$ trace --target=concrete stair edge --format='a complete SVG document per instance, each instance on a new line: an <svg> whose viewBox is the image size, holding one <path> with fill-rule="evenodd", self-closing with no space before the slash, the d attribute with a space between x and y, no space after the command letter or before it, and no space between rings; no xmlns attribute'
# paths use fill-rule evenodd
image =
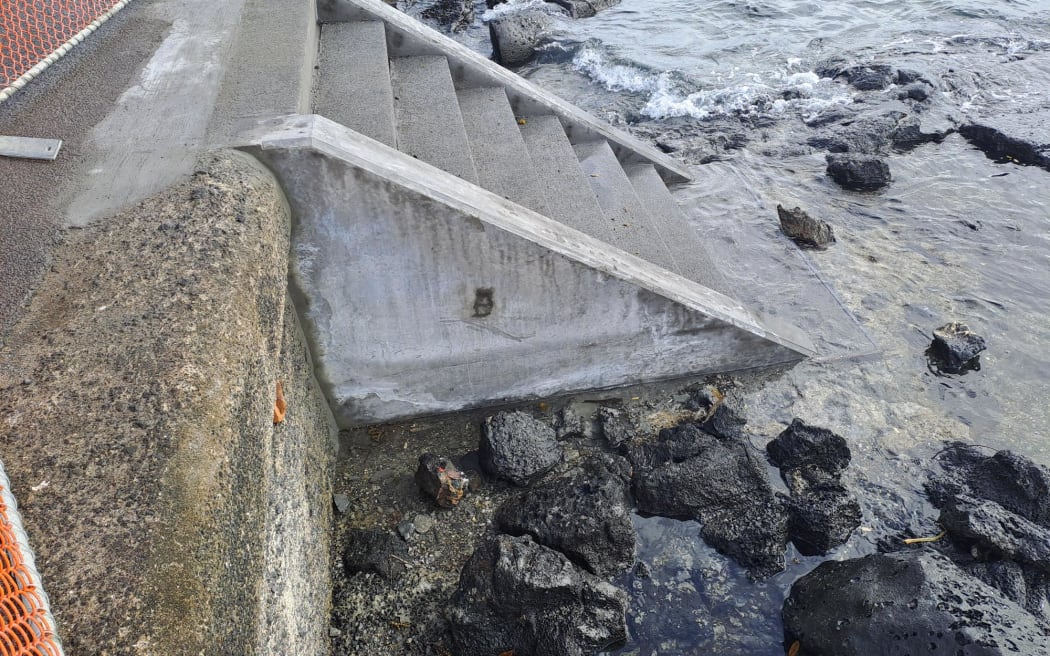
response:
<svg viewBox="0 0 1050 656"><path fill-rule="evenodd" d="M315 112L391 146L396 144L395 110L385 35L385 25L380 21L356 21L322 25L320 37L321 48L313 106Z"/></svg>

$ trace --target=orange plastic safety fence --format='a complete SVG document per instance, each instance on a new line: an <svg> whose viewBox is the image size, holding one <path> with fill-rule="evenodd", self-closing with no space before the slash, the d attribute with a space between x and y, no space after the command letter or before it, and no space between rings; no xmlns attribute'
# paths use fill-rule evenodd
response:
<svg viewBox="0 0 1050 656"><path fill-rule="evenodd" d="M0 656L61 656L62 652L55 636L44 597L35 584L25 561L10 518L8 507L0 495Z"/></svg>
<svg viewBox="0 0 1050 656"><path fill-rule="evenodd" d="M0 0L0 89L10 86L25 74L98 19L119 4L121 0Z"/></svg>

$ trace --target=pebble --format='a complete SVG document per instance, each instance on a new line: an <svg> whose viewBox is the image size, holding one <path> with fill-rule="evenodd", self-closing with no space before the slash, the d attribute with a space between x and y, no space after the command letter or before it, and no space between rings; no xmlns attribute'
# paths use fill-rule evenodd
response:
<svg viewBox="0 0 1050 656"><path fill-rule="evenodd" d="M416 526L410 521L401 521L397 526L397 530L399 534L405 541L409 541L410 539L416 531Z"/></svg>
<svg viewBox="0 0 1050 656"><path fill-rule="evenodd" d="M420 514L416 516L413 522L415 530L420 533L426 533L434 526L434 520L429 516Z"/></svg>
<svg viewBox="0 0 1050 656"><path fill-rule="evenodd" d="M348 496L344 494L333 494L333 500L337 510L341 514L345 514L350 504L350 500Z"/></svg>

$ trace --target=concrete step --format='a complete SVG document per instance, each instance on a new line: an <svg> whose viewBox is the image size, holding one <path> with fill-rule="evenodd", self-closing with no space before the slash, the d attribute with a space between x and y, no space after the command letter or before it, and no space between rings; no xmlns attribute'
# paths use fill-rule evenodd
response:
<svg viewBox="0 0 1050 656"><path fill-rule="evenodd" d="M478 178L447 60L444 56L428 55L390 59L390 75L394 99L398 150L477 185Z"/></svg>
<svg viewBox="0 0 1050 656"><path fill-rule="evenodd" d="M517 203L542 214L548 214L548 209L543 188L539 184L533 164L505 92L501 86L458 90L457 95L461 112L480 186Z"/></svg>
<svg viewBox="0 0 1050 656"><path fill-rule="evenodd" d="M607 241L614 246L659 266L684 276L684 262L678 262L679 254L671 248L663 221L654 218L636 194L629 178L608 143L603 141L574 144L574 149L604 215L607 225L611 227L611 236Z"/></svg>
<svg viewBox="0 0 1050 656"><path fill-rule="evenodd" d="M648 161L656 165L662 177L669 182L689 181L693 176L687 167L630 135L615 129L604 122L427 26L380 0L317 0L318 20L325 24L361 20L380 20L386 23L389 55L396 58L426 55L445 56L457 88L504 87L515 114L522 116L553 114L562 119L565 130L573 143L602 139L609 142L621 161L632 162Z"/></svg>
<svg viewBox="0 0 1050 656"><path fill-rule="evenodd" d="M321 30L319 72L314 98L314 112L390 146L396 145L393 95L386 44L385 25L380 21L357 22L324 24Z"/></svg>
<svg viewBox="0 0 1050 656"><path fill-rule="evenodd" d="M684 277L733 297L729 286L713 261L702 240L679 207L657 171L651 164L640 164L625 167L625 171L636 194L656 222L671 255L681 268L680 272Z"/></svg>
<svg viewBox="0 0 1050 656"><path fill-rule="evenodd" d="M557 116L546 115L526 117L520 131L533 162L539 182L546 192L549 217L601 240L611 243L615 236L611 222L605 218L589 182Z"/></svg>

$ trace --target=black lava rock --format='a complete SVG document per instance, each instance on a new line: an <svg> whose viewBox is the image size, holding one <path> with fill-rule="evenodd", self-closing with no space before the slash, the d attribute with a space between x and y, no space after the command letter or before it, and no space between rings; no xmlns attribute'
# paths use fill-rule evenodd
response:
<svg viewBox="0 0 1050 656"><path fill-rule="evenodd" d="M631 506L627 487L632 468L622 457L603 455L585 460L580 471L569 477L560 478L528 491L504 504L497 513L494 522L499 531L512 535L530 535L537 543L561 552L578 565L599 576L613 576L629 568L634 562L637 537L631 521Z"/></svg>
<svg viewBox="0 0 1050 656"><path fill-rule="evenodd" d="M548 471L561 460L561 452L554 429L522 412L502 412L485 420L479 448L480 463L484 471L520 486L525 486Z"/></svg>
<svg viewBox="0 0 1050 656"><path fill-rule="evenodd" d="M897 74L894 68L885 64L869 64L850 67L842 71L840 75L844 76L850 85L859 90L864 91L885 89L897 80Z"/></svg>
<svg viewBox="0 0 1050 656"><path fill-rule="evenodd" d="M530 536L517 537L499 535L482 542L464 567L448 613L454 651L459 656L493 656L507 652L556 656L585 656L621 643L626 639L626 594L608 583L578 568L561 553L535 543Z"/></svg>
<svg viewBox="0 0 1050 656"><path fill-rule="evenodd" d="M628 449L628 456L635 468L633 491L638 510L643 513L681 519L693 519L703 524L702 536L709 544L746 567L753 578L765 578L784 569L784 552L787 542L787 517L780 499L774 495L763 467L749 455L745 441L720 440L704 431L696 424L684 424L674 428L662 430L654 443L634 446Z"/></svg>
<svg viewBox="0 0 1050 656"><path fill-rule="evenodd" d="M522 11L504 15L489 22L489 30L493 53L493 60L505 66L519 66L526 63L534 57L537 48L553 30L553 19L548 15L540 11Z"/></svg>
<svg viewBox="0 0 1050 656"><path fill-rule="evenodd" d="M622 0L547 0L550 2L566 9L569 14L572 18L584 18L593 17L597 12L618 4Z"/></svg>
<svg viewBox="0 0 1050 656"><path fill-rule="evenodd" d="M830 225L821 220L812 218L799 207L789 210L778 204L777 210L783 232L800 245L823 249L835 241L833 230Z"/></svg>
<svg viewBox="0 0 1050 656"><path fill-rule="evenodd" d="M827 174L838 184L846 189L858 191L873 191L887 186L892 180L888 165L883 160L871 155L845 153L827 155Z"/></svg>
<svg viewBox="0 0 1050 656"><path fill-rule="evenodd" d="M855 496L838 483L812 487L799 494L794 494L786 504L789 518L788 529L790 538L800 553L806 556L823 555L832 549L845 543L860 524L862 515L860 506Z"/></svg>
<svg viewBox="0 0 1050 656"><path fill-rule="evenodd" d="M971 551L979 555L981 560L1010 560L1029 565L1050 573L1050 530L1007 510L993 501L960 495L950 500L942 506L939 522L956 542L971 547Z"/></svg>
<svg viewBox="0 0 1050 656"><path fill-rule="evenodd" d="M349 575L361 572L373 572L387 579L392 579L401 575L405 569L404 561L409 557L405 543L395 534L377 530L352 530L348 533L342 557L345 572Z"/></svg>
<svg viewBox="0 0 1050 656"><path fill-rule="evenodd" d="M603 406L598 409L596 414L602 435L611 446L616 448L635 438L637 434L637 429L625 411L609 407Z"/></svg>
<svg viewBox="0 0 1050 656"><path fill-rule="evenodd" d="M571 407L565 407L558 411L555 418L554 425L555 432L558 440L563 440L581 437L584 435L584 424L582 419Z"/></svg>
<svg viewBox="0 0 1050 656"><path fill-rule="evenodd" d="M794 583L782 610L786 643L800 642L799 653L809 656L869 656L873 654L951 654L955 655L1044 654L1050 647L1047 626L990 586L966 574L945 557L932 551L909 552L871 555L854 560L825 562Z"/></svg>
<svg viewBox="0 0 1050 656"><path fill-rule="evenodd" d="M986 342L982 337L971 331L967 325L959 322L951 322L935 330L933 340L929 354L935 365L943 371L950 373L957 373L969 368L980 368L975 359L986 347Z"/></svg>
<svg viewBox="0 0 1050 656"><path fill-rule="evenodd" d="M845 439L829 430L808 425L796 417L790 425L773 440L766 445L767 453L771 461L783 471L808 467L815 467L836 476L850 464L851 452Z"/></svg>

